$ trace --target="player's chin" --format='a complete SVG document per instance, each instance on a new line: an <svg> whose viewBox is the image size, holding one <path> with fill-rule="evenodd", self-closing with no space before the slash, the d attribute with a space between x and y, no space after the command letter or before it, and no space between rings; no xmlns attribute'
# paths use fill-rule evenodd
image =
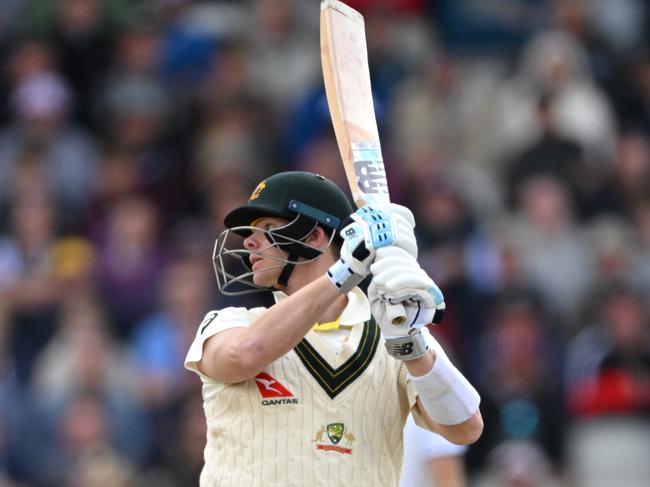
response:
<svg viewBox="0 0 650 487"><path fill-rule="evenodd" d="M272 287L277 280L279 276L279 271L277 266L271 267L265 267L261 266L257 267L253 266L253 282L257 285L263 287Z"/></svg>

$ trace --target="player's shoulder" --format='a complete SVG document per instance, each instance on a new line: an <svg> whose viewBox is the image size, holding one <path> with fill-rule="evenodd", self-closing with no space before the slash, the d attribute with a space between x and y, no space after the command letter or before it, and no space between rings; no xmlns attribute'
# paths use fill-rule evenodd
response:
<svg viewBox="0 0 650 487"><path fill-rule="evenodd" d="M205 317L214 319L217 318L222 319L226 319L230 317L244 316L251 315L257 315L269 309L263 306L250 308L244 307L229 306L223 308L212 310L207 313Z"/></svg>
<svg viewBox="0 0 650 487"><path fill-rule="evenodd" d="M247 307L225 307L225 308L208 311L199 326L199 333L203 333L206 328L210 327L213 323L221 325L229 323L232 324L236 323L245 326L256 317L268 309L264 307L245 308Z"/></svg>

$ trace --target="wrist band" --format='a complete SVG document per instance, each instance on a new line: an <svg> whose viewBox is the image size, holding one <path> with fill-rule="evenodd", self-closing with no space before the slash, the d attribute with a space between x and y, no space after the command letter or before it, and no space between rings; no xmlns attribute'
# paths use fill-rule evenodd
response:
<svg viewBox="0 0 650 487"><path fill-rule="evenodd" d="M326 274L335 287L343 294L347 294L364 279L364 276L354 273L350 267L341 259L339 259L329 268Z"/></svg>
<svg viewBox="0 0 650 487"><path fill-rule="evenodd" d="M418 358L426 354L429 349L426 340L422 334L419 331L417 334L411 335L395 337L390 337L386 338L385 346L390 355L397 359L406 361Z"/></svg>
<svg viewBox="0 0 650 487"><path fill-rule="evenodd" d="M439 424L450 425L458 424L467 420L479 409L480 397L477 391L451 362L440 345L428 332L422 333L427 335L426 341L435 352L436 357L432 368L426 375L416 377L409 374L409 378L417 391L422 405L431 419Z"/></svg>

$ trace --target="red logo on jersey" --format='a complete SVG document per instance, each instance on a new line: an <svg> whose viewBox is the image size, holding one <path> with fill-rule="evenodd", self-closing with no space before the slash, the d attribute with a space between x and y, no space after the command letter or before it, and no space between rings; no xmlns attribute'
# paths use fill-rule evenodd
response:
<svg viewBox="0 0 650 487"><path fill-rule="evenodd" d="M293 394L287 390L284 386L271 376L262 372L257 375L254 379L259 391L263 398L284 398L293 397Z"/></svg>

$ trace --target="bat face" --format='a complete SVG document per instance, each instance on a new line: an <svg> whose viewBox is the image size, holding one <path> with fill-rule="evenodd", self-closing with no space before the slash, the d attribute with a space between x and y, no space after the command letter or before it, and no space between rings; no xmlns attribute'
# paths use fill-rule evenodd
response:
<svg viewBox="0 0 650 487"><path fill-rule="evenodd" d="M366 43L364 19L359 13L337 0L322 0L321 5L321 55L325 85L330 112L343 164L354 200L358 207L368 204L389 204L389 194L373 102ZM404 308L400 303L388 308L394 324L401 324L406 320Z"/></svg>
<svg viewBox="0 0 650 487"><path fill-rule="evenodd" d="M355 203L359 206L389 202L388 188L375 115L368 62L364 20L361 14L337 0L324 0L321 4L321 53L325 86L333 124L344 167Z"/></svg>

